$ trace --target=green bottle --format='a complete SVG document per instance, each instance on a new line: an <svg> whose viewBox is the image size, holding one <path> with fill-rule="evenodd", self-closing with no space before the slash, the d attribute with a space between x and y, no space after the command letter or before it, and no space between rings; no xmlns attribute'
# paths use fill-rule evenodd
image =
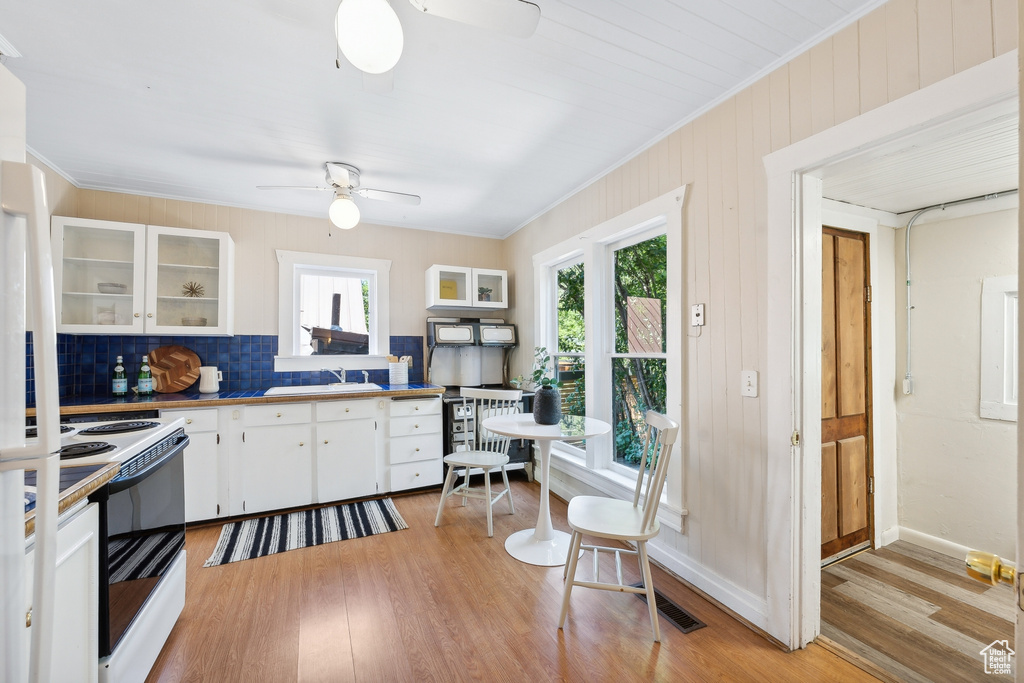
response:
<svg viewBox="0 0 1024 683"><path fill-rule="evenodd" d="M118 397L126 396L127 392L127 378L123 362L123 357L118 355L114 371L112 385L112 392L113 396Z"/></svg>
<svg viewBox="0 0 1024 683"><path fill-rule="evenodd" d="M153 392L153 382L148 361L148 355L143 355L138 377L138 396L150 396Z"/></svg>

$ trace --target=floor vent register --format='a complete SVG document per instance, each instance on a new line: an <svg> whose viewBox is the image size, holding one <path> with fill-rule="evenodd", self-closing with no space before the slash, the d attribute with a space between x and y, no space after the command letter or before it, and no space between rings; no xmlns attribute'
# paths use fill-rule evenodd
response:
<svg viewBox="0 0 1024 683"><path fill-rule="evenodd" d="M684 634L705 627L705 623L699 620L655 589L655 599L658 613ZM643 593L634 594L646 603L648 597ZM631 584L635 587L641 587L642 583Z"/></svg>

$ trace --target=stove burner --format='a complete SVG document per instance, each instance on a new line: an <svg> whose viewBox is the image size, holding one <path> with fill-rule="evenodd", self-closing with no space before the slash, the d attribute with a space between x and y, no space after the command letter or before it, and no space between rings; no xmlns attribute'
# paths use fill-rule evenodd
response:
<svg viewBox="0 0 1024 683"><path fill-rule="evenodd" d="M160 423L149 421L129 421L125 422L116 422L94 426L80 431L79 434L89 434L110 435L137 431L149 429L160 426Z"/></svg>
<svg viewBox="0 0 1024 683"><path fill-rule="evenodd" d="M59 452L61 459L73 459L97 455L114 450L117 446L103 442L85 442L62 447Z"/></svg>
<svg viewBox="0 0 1024 683"><path fill-rule="evenodd" d="M36 438L38 435L37 427L26 427L26 438ZM67 425L60 425L60 433L65 434L73 431L73 428Z"/></svg>

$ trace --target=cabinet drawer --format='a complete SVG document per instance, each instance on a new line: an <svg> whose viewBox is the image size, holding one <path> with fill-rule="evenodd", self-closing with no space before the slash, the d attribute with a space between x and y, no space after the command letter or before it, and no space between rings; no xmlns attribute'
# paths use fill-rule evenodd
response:
<svg viewBox="0 0 1024 683"><path fill-rule="evenodd" d="M316 404L316 410L317 422L353 419L370 418L375 416L377 399L365 399L361 400L347 400L321 401Z"/></svg>
<svg viewBox="0 0 1024 683"><path fill-rule="evenodd" d="M218 411L214 408L209 409L187 410L167 410L159 412L161 417L175 419L181 417L186 421L184 426L186 433L190 434L216 431L218 426Z"/></svg>
<svg viewBox="0 0 1024 683"><path fill-rule="evenodd" d="M423 434L440 433L441 429L441 419L440 415L425 415L421 416L401 417L393 417L390 421L389 435L392 437L399 437Z"/></svg>
<svg viewBox="0 0 1024 683"><path fill-rule="evenodd" d="M443 457L442 448L442 441L439 433L427 436L413 436L392 438L389 442L389 463L393 465L403 463L430 459L437 460Z"/></svg>
<svg viewBox="0 0 1024 683"><path fill-rule="evenodd" d="M263 426L279 424L291 424L310 423L312 419L312 407L310 403L299 403L295 404L276 404L253 406L246 406L244 413L244 426Z"/></svg>
<svg viewBox="0 0 1024 683"><path fill-rule="evenodd" d="M442 484L443 478L443 469L440 460L430 460L397 465L390 467L390 490L395 491Z"/></svg>
<svg viewBox="0 0 1024 683"><path fill-rule="evenodd" d="M394 417L441 414L442 400L439 396L435 398L408 400L391 400L390 415Z"/></svg>

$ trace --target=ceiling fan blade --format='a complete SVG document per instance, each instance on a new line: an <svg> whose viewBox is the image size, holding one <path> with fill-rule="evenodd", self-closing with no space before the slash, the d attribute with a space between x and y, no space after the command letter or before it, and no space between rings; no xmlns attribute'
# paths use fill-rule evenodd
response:
<svg viewBox="0 0 1024 683"><path fill-rule="evenodd" d="M528 38L535 32L541 14L539 5L524 0L410 0L411 5L422 12L521 38Z"/></svg>
<svg viewBox="0 0 1024 683"><path fill-rule="evenodd" d="M421 201L421 197L417 195L365 188L358 188L353 190L353 193L368 199L392 202L410 205L419 205Z"/></svg>
<svg viewBox="0 0 1024 683"><path fill-rule="evenodd" d="M320 191L332 191L336 188L331 187L309 186L255 186L261 190L300 190L307 191L305 190Z"/></svg>

